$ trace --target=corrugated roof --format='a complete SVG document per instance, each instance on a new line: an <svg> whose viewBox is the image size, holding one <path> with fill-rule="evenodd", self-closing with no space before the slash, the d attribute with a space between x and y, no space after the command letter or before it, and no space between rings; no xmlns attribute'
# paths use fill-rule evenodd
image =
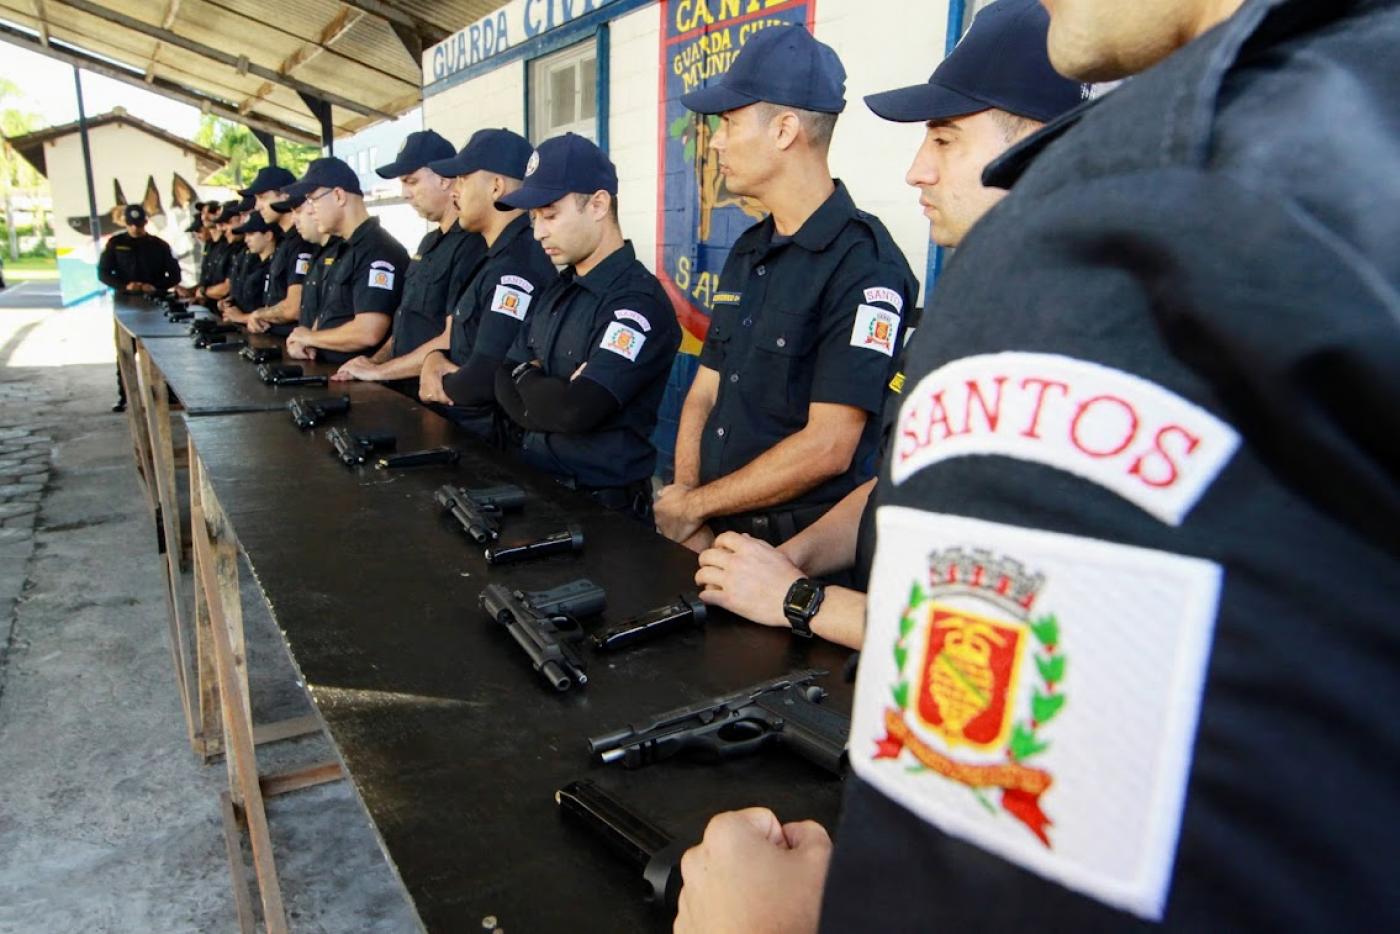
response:
<svg viewBox="0 0 1400 934"><path fill-rule="evenodd" d="M329 103L334 136L342 137L413 108L421 101L421 49L505 4L505 0L450 0L444 3L413 0L145 0L0 0L0 38L200 106L205 110L290 139L319 142L321 123L303 95Z"/></svg>

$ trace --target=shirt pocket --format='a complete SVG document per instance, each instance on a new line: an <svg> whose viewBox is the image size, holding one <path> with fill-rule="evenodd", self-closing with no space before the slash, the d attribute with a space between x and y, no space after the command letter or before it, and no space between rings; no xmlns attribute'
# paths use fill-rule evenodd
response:
<svg viewBox="0 0 1400 934"><path fill-rule="evenodd" d="M809 398L814 362L812 354L816 338L816 327L812 315L805 311L776 310L770 313L763 313L754 324L752 351L748 356L746 370L741 376L741 384L747 387L749 397L763 410L772 414L805 416Z"/></svg>

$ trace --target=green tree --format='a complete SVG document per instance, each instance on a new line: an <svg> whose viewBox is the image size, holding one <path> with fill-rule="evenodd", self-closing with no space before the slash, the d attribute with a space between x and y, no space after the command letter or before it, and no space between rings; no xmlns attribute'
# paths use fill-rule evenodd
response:
<svg viewBox="0 0 1400 934"><path fill-rule="evenodd" d="M262 145L247 127L212 115L204 115L195 137L195 143L225 155L229 160L228 165L207 180L209 184L237 188L246 186L258 170L268 165L267 154ZM275 140L279 164L299 176L303 173L307 164L320 155L319 147L291 142L280 138Z"/></svg>
<svg viewBox="0 0 1400 934"><path fill-rule="evenodd" d="M47 190L47 180L8 143L9 138L24 135L32 131L40 119L39 115L6 105L22 101L23 97L18 87L11 81L0 77L0 132L5 138L0 148L0 197L3 201L4 224L6 229L5 246L10 259L18 258L18 229L13 210L13 196L20 193L38 196ZM42 235L46 226L40 213L34 216L33 229Z"/></svg>

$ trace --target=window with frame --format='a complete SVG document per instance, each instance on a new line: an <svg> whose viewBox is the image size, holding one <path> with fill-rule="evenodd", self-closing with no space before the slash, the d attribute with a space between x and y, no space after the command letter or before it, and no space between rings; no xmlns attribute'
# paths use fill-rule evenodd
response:
<svg viewBox="0 0 1400 934"><path fill-rule="evenodd" d="M597 41L592 38L529 62L529 137L533 144L569 131L597 142Z"/></svg>

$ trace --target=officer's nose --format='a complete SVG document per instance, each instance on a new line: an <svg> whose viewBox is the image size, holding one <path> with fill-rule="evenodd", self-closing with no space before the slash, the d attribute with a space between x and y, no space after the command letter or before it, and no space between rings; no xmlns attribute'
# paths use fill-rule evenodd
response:
<svg viewBox="0 0 1400 934"><path fill-rule="evenodd" d="M939 176L936 162L931 151L931 144L926 142L919 150L905 176L906 183L912 187L919 188L935 186L938 182Z"/></svg>

